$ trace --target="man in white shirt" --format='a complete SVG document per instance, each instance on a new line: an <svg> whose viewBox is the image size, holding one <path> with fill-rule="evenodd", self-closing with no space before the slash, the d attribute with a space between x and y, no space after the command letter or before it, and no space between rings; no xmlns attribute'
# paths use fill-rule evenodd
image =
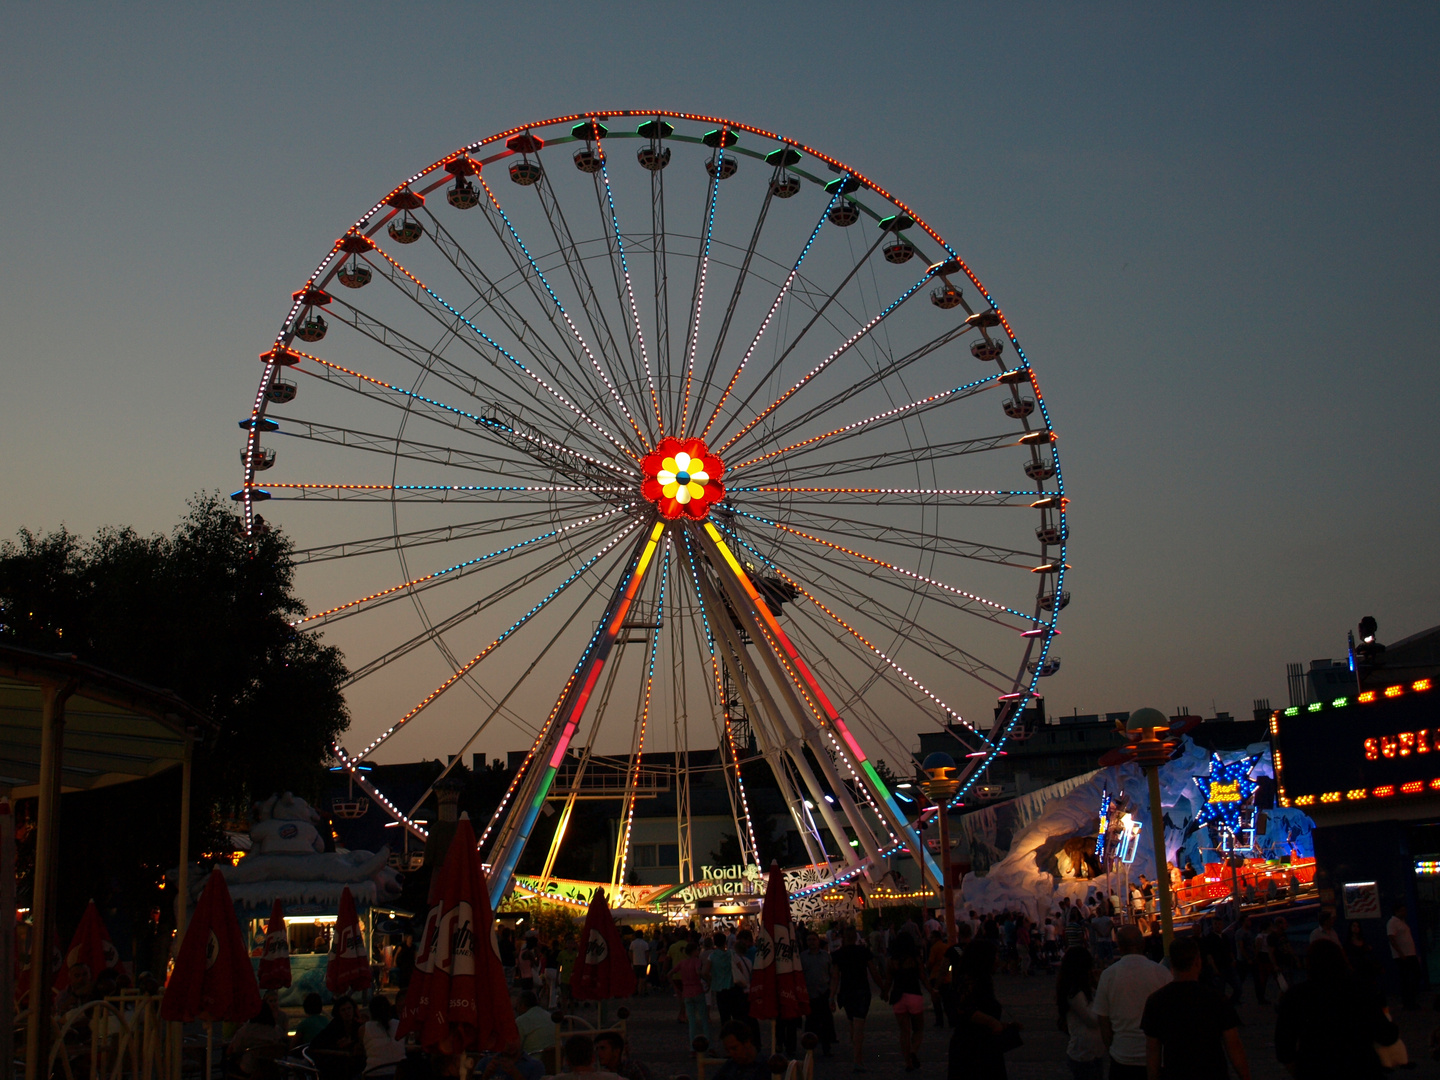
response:
<svg viewBox="0 0 1440 1080"><path fill-rule="evenodd" d="M1310 944L1322 939L1327 940L1343 947L1340 937L1334 928L1334 912L1329 910L1322 910L1318 917L1318 925L1309 936Z"/></svg>
<svg viewBox="0 0 1440 1080"><path fill-rule="evenodd" d="M1147 1080L1147 1042L1141 1023L1146 1002L1153 992L1171 981L1171 972L1141 955L1143 939L1137 927L1127 923L1116 932L1120 958L1100 975L1092 1008L1099 1021L1102 1039L1109 1049L1110 1063L1109 1080Z"/></svg>
<svg viewBox="0 0 1440 1080"><path fill-rule="evenodd" d="M636 934L632 939L629 946L629 950L632 966L636 979L636 996L646 993L647 983L646 975L648 964L649 946L642 934Z"/></svg>
<svg viewBox="0 0 1440 1080"><path fill-rule="evenodd" d="M1402 1002L1406 1009L1417 1008L1421 981L1420 963L1411 930L1407 920L1407 907L1402 903L1396 905L1393 916L1387 923L1386 932L1392 956L1399 970Z"/></svg>

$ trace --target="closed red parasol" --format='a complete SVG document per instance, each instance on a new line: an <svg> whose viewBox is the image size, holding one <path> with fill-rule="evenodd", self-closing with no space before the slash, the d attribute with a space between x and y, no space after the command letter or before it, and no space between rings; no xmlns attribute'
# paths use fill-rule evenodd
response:
<svg viewBox="0 0 1440 1080"><path fill-rule="evenodd" d="M810 1009L809 998L794 933L788 901L783 882L784 871L772 862L762 909L760 929L756 939L752 978L749 993L750 1015L758 1019L788 1019L809 1015Z"/></svg>
<svg viewBox="0 0 1440 1080"><path fill-rule="evenodd" d="M364 938L359 922L351 892L347 886L342 891L337 919L331 943L325 977L326 988L333 994L339 995L370 988L372 980L372 973Z"/></svg>
<svg viewBox="0 0 1440 1080"><path fill-rule="evenodd" d="M103 972L109 970L120 971L120 958L95 904L92 899L88 904L65 956L65 969L82 964L87 967L92 977L97 977Z"/></svg>
<svg viewBox="0 0 1440 1080"><path fill-rule="evenodd" d="M282 902L277 898L274 903L264 939L258 973L258 984L264 990L288 988L292 981L287 929L284 920Z"/></svg>
<svg viewBox="0 0 1440 1080"><path fill-rule="evenodd" d="M462 815L432 891L432 900L398 1036L417 1031L422 1048L448 1053L497 1051L520 1042L500 961L492 940L493 915L485 876L477 853L475 837L467 815Z"/></svg>
<svg viewBox="0 0 1440 1080"><path fill-rule="evenodd" d="M161 1004L161 1015L164 1020L187 1022L198 1019L207 1021L228 1020L243 1022L253 1018L261 1007L261 998L227 886L219 870L214 869L190 919Z"/></svg>
<svg viewBox="0 0 1440 1080"><path fill-rule="evenodd" d="M604 889L597 887L592 897L581 934L584 952L571 977L571 995L578 1000L596 1000L631 997L637 988L635 974L608 905Z"/></svg>

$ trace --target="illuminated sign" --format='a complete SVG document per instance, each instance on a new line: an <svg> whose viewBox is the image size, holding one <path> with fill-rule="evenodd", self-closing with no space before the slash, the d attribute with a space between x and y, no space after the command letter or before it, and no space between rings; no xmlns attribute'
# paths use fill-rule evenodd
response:
<svg viewBox="0 0 1440 1080"><path fill-rule="evenodd" d="M1237 803L1243 801L1243 797L1240 792L1240 786L1238 782L1230 782L1228 783L1213 783L1210 788L1208 801L1212 803Z"/></svg>
<svg viewBox="0 0 1440 1080"><path fill-rule="evenodd" d="M1138 840L1144 824L1127 812L1121 816L1119 824L1121 828L1117 856L1124 864L1133 864L1138 848Z"/></svg>
<svg viewBox="0 0 1440 1080"><path fill-rule="evenodd" d="M1400 732L1392 736L1384 736L1365 738L1363 742L1364 755L1367 761L1376 761L1385 758L1407 757L1413 754L1429 754L1434 746L1429 729L1423 729L1417 732Z"/></svg>
<svg viewBox="0 0 1440 1080"><path fill-rule="evenodd" d="M1440 696L1430 693L1431 680L1423 679L1378 690L1368 690L1352 697L1276 712L1271 720L1279 796L1282 805L1309 808L1440 795Z"/></svg>

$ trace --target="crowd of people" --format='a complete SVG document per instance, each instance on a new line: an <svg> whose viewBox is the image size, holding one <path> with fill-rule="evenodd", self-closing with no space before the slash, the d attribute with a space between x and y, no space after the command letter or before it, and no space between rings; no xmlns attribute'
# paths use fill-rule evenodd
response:
<svg viewBox="0 0 1440 1080"><path fill-rule="evenodd" d="M996 974L1054 978L1057 1024L1066 1037L1065 1059L1075 1080L1219 1080L1231 1071L1250 1080L1236 1009L1247 995L1274 1008L1275 1054L1298 1080L1338 1077L1378 1080L1399 1037L1380 988L1381 964L1355 920L1342 929L1327 910L1305 940L1297 940L1283 916L1204 917L1176 936L1165 959L1158 921L1117 911L1114 898L1093 894L1081 901L1064 900L1038 920L1023 912L960 913L952 946L939 919L895 918L866 932L851 923L795 924L795 946L809 1001L806 1015L774 1022L774 1049L795 1058L803 1030L822 1058L834 1057L842 1021L853 1071L866 1072L865 1028L875 1003L893 1017L905 1072L920 1069L927 1027L949 1030L944 1056L949 1080L1005 1080L1005 1053L1021 1044L1021 1027L1006 1016L996 990ZM341 996L325 1011L319 994L309 994L294 1032L273 991L265 995L259 1014L228 1035L226 1075L261 1080L278 1077L280 1058L303 1053L323 1080L425 1080L456 1074L455 1060L422 1055L395 1036L413 969L413 939L405 938L387 975L396 1000L378 992L367 1003ZM689 1048L725 1055L716 1080L765 1080L771 1073L760 1022L750 1014L749 992L757 950L753 932L741 925L710 930L674 926L623 931L638 996L671 995ZM536 1080L551 1074L586 1080L657 1080L652 1070L632 1055L621 1032L605 1030L559 1040L556 1013L574 1010L570 981L581 956L574 928L546 934L503 927L496 936L520 1035L515 1045L480 1059L470 1071L497 1080ZM1420 985L1419 959L1403 906L1385 926L1390 952L1400 973L1403 1005L1416 1006ZM81 965L56 1003L61 1014L105 992Z"/></svg>

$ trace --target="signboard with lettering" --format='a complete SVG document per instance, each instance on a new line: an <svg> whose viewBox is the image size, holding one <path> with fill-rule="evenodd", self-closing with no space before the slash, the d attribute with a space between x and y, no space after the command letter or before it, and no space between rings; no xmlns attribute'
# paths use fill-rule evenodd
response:
<svg viewBox="0 0 1440 1080"><path fill-rule="evenodd" d="M1282 799L1289 805L1306 808L1425 796L1440 794L1440 694L1429 692L1429 679L1383 691L1367 691L1362 702L1355 695L1275 713L1272 725L1276 746L1275 762Z"/></svg>

